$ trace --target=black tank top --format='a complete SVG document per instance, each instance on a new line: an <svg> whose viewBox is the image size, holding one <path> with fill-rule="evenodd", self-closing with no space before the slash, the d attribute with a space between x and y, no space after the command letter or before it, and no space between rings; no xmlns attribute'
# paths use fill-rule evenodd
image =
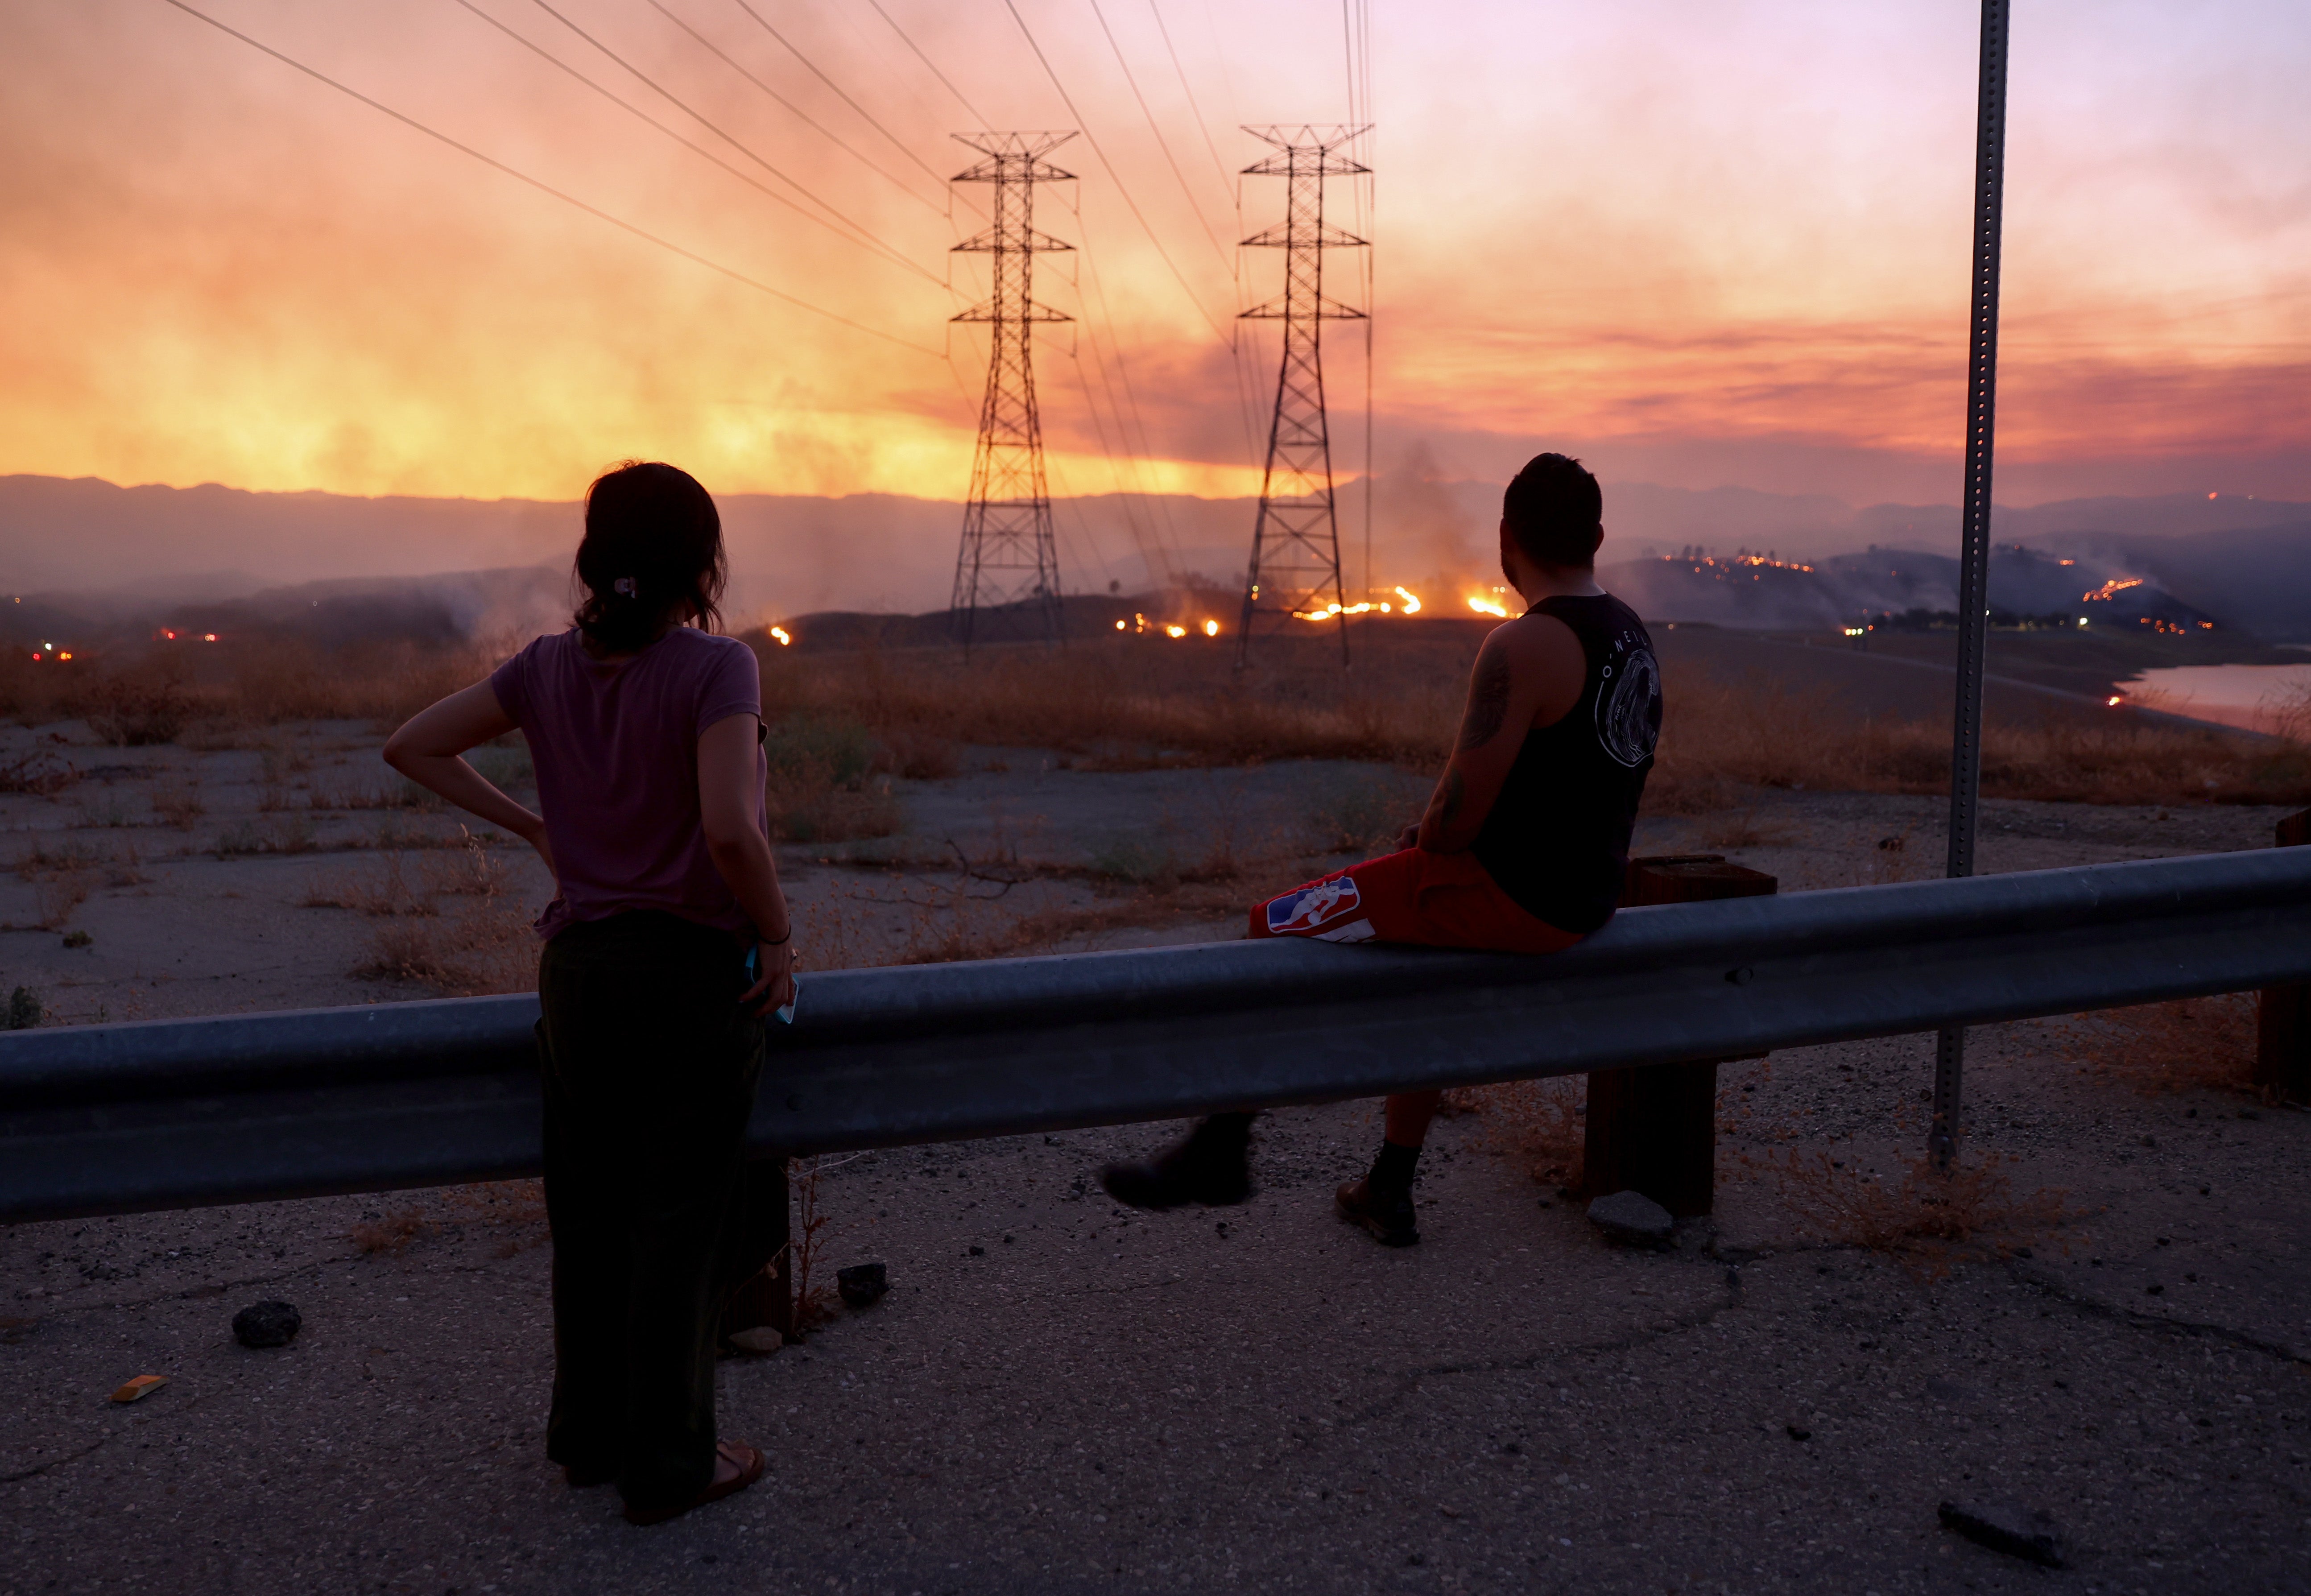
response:
<svg viewBox="0 0 2311 1596"><path fill-rule="evenodd" d="M1497 885L1525 911L1565 931L1584 935L1607 923L1618 902L1632 832L1646 776L1653 765L1662 711L1659 668L1646 630L1634 611L1611 596L1546 597L1530 612L1550 615L1570 626L1583 646L1588 669L1581 699L1561 720L1528 731L1508 776L1470 850Z"/></svg>

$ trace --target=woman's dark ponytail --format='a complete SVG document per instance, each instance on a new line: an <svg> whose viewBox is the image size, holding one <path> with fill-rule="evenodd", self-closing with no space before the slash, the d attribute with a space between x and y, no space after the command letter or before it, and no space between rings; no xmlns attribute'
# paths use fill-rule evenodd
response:
<svg viewBox="0 0 2311 1596"><path fill-rule="evenodd" d="M648 646L668 627L693 621L707 631L718 628L728 570L718 510L707 490L687 473L664 463L627 461L595 480L587 494L584 535L576 555L575 572L586 594L572 619L591 646L600 652L628 653Z"/></svg>

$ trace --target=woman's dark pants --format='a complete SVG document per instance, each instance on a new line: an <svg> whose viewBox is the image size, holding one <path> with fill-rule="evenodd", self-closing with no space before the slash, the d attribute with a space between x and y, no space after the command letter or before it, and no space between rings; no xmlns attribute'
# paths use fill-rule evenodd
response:
<svg viewBox="0 0 2311 1596"><path fill-rule="evenodd" d="M763 1022L742 1016L736 1002L747 986L739 945L728 934L658 911L635 911L566 929L547 944L541 957L539 1049L544 1080L545 1196L554 1246L553 1295L556 1367L548 1430L548 1457L579 1475L615 1478L628 1504L647 1508L688 1503L710 1482L715 1465L714 1374L716 1335L748 1120L763 1056Z"/></svg>

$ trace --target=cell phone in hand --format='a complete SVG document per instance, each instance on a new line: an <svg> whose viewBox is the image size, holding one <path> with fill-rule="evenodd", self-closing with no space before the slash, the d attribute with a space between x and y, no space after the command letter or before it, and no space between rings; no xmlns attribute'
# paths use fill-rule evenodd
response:
<svg viewBox="0 0 2311 1596"><path fill-rule="evenodd" d="M790 997L787 1002L773 1011L773 1016L780 1023L791 1025L794 1021L796 1004L798 999L799 981L798 975L789 973ZM759 946L748 947L745 963L745 971L750 986L760 978Z"/></svg>

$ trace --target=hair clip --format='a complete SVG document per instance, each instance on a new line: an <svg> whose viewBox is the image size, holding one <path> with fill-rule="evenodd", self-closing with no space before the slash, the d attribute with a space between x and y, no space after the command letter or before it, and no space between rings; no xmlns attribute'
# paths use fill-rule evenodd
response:
<svg viewBox="0 0 2311 1596"><path fill-rule="evenodd" d="M614 591L622 596L629 597L636 597L636 584L632 577L622 577L615 580L613 585Z"/></svg>

